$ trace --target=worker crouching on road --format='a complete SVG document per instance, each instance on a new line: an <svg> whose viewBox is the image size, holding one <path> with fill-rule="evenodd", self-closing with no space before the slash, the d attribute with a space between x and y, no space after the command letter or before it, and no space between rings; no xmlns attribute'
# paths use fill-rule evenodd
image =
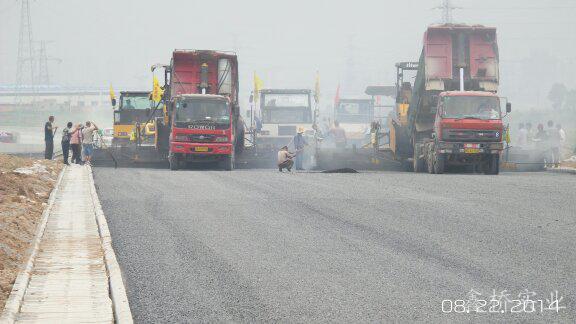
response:
<svg viewBox="0 0 576 324"><path fill-rule="evenodd" d="M296 170L304 170L303 167L303 160L304 148L309 145L305 138L303 137L304 129L303 127L299 127L297 134L296 134L292 140L294 146L296 150L295 154L296 162Z"/></svg>
<svg viewBox="0 0 576 324"><path fill-rule="evenodd" d="M278 168L281 173L285 167L290 173L294 163L293 158L294 156L288 150L288 146L283 146L278 153Z"/></svg>

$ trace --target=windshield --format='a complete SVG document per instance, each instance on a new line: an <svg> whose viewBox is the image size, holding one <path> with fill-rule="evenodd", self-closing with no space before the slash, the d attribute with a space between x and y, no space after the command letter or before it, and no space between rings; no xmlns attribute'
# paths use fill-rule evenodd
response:
<svg viewBox="0 0 576 324"><path fill-rule="evenodd" d="M495 97L475 96L448 96L443 98L443 104L442 117L447 118L469 118L489 120L500 119L501 117L499 98Z"/></svg>
<svg viewBox="0 0 576 324"><path fill-rule="evenodd" d="M152 105L152 101L151 100L150 101L148 96L123 96L121 100L121 104L120 108L123 109L136 109L141 110L146 109L150 109Z"/></svg>
<svg viewBox="0 0 576 324"><path fill-rule="evenodd" d="M309 94L264 94L263 102L265 107L309 107Z"/></svg>
<svg viewBox="0 0 576 324"><path fill-rule="evenodd" d="M372 121L371 118L370 104L367 102L358 103L360 102L341 102L338 107L336 114L336 120L342 123L369 123Z"/></svg>
<svg viewBox="0 0 576 324"><path fill-rule="evenodd" d="M186 100L177 101L175 119L176 122L185 123L206 122L229 125L230 121L230 110L229 106L226 102L218 100L210 100L188 99Z"/></svg>
<svg viewBox="0 0 576 324"><path fill-rule="evenodd" d="M309 108L265 108L263 111L263 123L274 123L278 124L282 123L286 124L311 123L312 119L311 112Z"/></svg>

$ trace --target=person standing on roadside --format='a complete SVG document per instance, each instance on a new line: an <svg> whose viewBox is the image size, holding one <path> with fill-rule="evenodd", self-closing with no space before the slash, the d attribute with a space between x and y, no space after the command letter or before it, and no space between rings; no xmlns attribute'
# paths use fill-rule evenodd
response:
<svg viewBox="0 0 576 324"><path fill-rule="evenodd" d="M82 164L81 153L82 131L82 126L83 125L79 124L69 133L71 134L70 145L72 152L72 163L81 164Z"/></svg>
<svg viewBox="0 0 576 324"><path fill-rule="evenodd" d="M45 159L50 160L52 160L53 156L54 146L54 135L58 127L53 125L54 121L54 116L49 116L49 118L44 127L45 143Z"/></svg>
<svg viewBox="0 0 576 324"><path fill-rule="evenodd" d="M72 126L73 126L72 122L67 122L67 127L63 129L62 134L62 138L61 143L63 156L64 164L69 165L68 159L69 157L70 146L71 136Z"/></svg>
<svg viewBox="0 0 576 324"><path fill-rule="evenodd" d="M547 130L548 138L549 162L550 160L549 167L559 167L559 153L560 139L558 130L555 126L553 121L549 120L547 124L548 128Z"/></svg>
<svg viewBox="0 0 576 324"><path fill-rule="evenodd" d="M93 154L94 136L94 131L98 130L97 126L94 122L87 121L82 131L82 143L84 155L84 163L91 164L92 154Z"/></svg>
<svg viewBox="0 0 576 324"><path fill-rule="evenodd" d="M305 138L304 139L303 135L305 131L303 127L299 127L297 133L293 138L292 141L295 148L295 154L296 154L295 158L296 170L304 170L303 165L303 158L305 146L309 145Z"/></svg>
<svg viewBox="0 0 576 324"><path fill-rule="evenodd" d="M561 124L557 124L558 133L560 138L561 148L565 145L566 141L566 133L564 129L562 128Z"/></svg>
<svg viewBox="0 0 576 324"><path fill-rule="evenodd" d="M522 122L519 125L518 136L515 145L519 147L524 147L527 145L528 139L527 140L528 135L527 130Z"/></svg>
<svg viewBox="0 0 576 324"><path fill-rule="evenodd" d="M527 142L529 145L533 143L534 137L534 130L532 125L533 124L529 122L527 123L526 123L525 127L527 134Z"/></svg>
<svg viewBox="0 0 576 324"><path fill-rule="evenodd" d="M556 124L556 129L554 133L554 140L552 149L553 149L555 167L559 167L562 160L562 149L565 143L566 138L566 134L564 130L562 128L561 124Z"/></svg>
<svg viewBox="0 0 576 324"><path fill-rule="evenodd" d="M534 136L534 141L539 142L543 145L542 143L548 140L548 135L546 131L544 129L544 125L542 124L538 124L536 133Z"/></svg>

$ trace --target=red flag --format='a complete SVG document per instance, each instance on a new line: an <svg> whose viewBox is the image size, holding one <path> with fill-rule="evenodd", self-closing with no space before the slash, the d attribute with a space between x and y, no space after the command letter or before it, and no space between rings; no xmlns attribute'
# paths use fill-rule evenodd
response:
<svg viewBox="0 0 576 324"><path fill-rule="evenodd" d="M337 88L336 94L334 100L334 106L337 107L339 103L340 99L340 83Z"/></svg>

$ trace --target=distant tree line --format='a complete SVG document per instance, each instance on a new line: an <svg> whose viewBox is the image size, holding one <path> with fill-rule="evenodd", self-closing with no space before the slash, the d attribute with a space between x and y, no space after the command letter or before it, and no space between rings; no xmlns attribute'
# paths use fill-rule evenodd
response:
<svg viewBox="0 0 576 324"><path fill-rule="evenodd" d="M572 110L576 111L576 89L568 89L564 84L560 83L555 83L550 90L547 98L551 101L553 109L558 111L563 110Z"/></svg>

